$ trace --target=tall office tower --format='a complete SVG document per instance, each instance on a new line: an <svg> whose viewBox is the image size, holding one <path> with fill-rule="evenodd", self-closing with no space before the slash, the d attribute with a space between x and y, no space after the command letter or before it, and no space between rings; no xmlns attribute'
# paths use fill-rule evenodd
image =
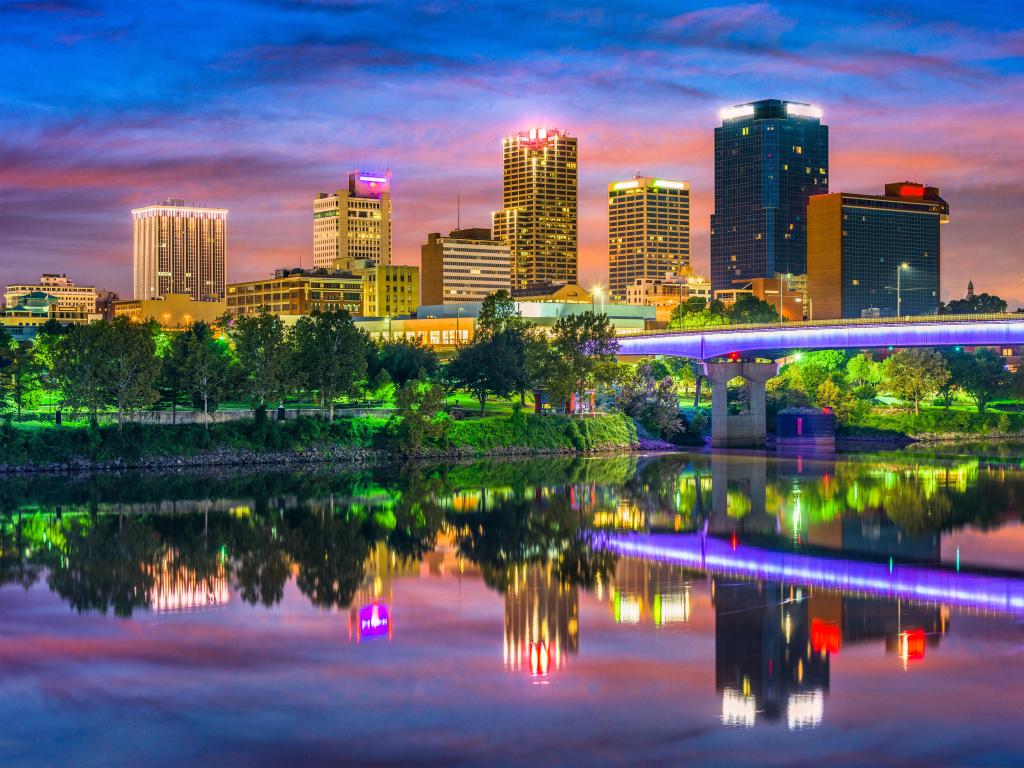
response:
<svg viewBox="0 0 1024 768"><path fill-rule="evenodd" d="M821 109L806 104L779 100L764 100L723 109L721 113L722 125L715 129L715 209L711 219L711 277L713 290L724 290L743 286L754 278L806 273L806 209L810 195L828 193L828 127L821 122Z"/></svg>
<svg viewBox="0 0 1024 768"><path fill-rule="evenodd" d="M421 246L421 297L424 305L434 305L481 301L497 290L511 290L511 267L509 246L491 238L491 230L484 228L453 230L446 238L437 233L429 233L427 242Z"/></svg>
<svg viewBox="0 0 1024 768"><path fill-rule="evenodd" d="M391 171L381 174L354 170L348 177L348 187L331 194L321 192L313 202L314 245L313 266L319 269L352 269L354 261L367 260L376 265L390 265L392 255L392 206L390 189Z"/></svg>
<svg viewBox="0 0 1024 768"><path fill-rule="evenodd" d="M949 221L949 206L939 195L939 189L910 182L885 184L885 194L880 196L840 193L812 197L808 207L807 291L811 303L809 309L814 319L905 316L936 314L939 301L940 261L940 224Z"/></svg>
<svg viewBox="0 0 1024 768"><path fill-rule="evenodd" d="M688 271L690 260L690 187L688 182L637 176L633 179L608 184L609 290L613 301L625 301L628 287L643 279L664 279L668 274L679 276Z"/></svg>
<svg viewBox="0 0 1024 768"><path fill-rule="evenodd" d="M134 299L139 300L159 298L170 294L189 295L195 300L224 299L225 285L228 209L189 205L180 199L168 199L164 203L132 209L134 253Z"/></svg>
<svg viewBox="0 0 1024 768"><path fill-rule="evenodd" d="M578 271L577 224L578 220L577 183L577 139L558 129L533 128L506 136L503 142L503 172L502 209L493 214L494 238L510 246L513 269L512 280L513 291L543 281L576 283Z"/></svg>

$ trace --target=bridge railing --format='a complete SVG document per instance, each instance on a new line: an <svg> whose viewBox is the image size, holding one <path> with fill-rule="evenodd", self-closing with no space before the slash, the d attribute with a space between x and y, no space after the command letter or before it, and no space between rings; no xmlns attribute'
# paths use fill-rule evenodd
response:
<svg viewBox="0 0 1024 768"><path fill-rule="evenodd" d="M984 321L1011 321L1024 322L1024 313L980 313L967 315L932 315L877 318L831 319L815 321L793 321L766 323L725 324L694 328L627 330L617 335L621 337L659 335L670 333L703 333L708 334L752 330L829 328L849 326L871 326L902 325L914 323L954 323Z"/></svg>

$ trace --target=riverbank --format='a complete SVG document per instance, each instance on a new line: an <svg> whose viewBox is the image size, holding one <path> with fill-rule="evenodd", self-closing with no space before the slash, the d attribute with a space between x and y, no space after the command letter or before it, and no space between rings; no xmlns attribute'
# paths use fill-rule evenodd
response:
<svg viewBox="0 0 1024 768"><path fill-rule="evenodd" d="M0 428L0 472L6 473L225 466L280 465L332 462L358 464L394 458L435 459L633 451L654 446L643 446L632 420L621 414L575 417L559 415L518 414L510 416L444 422L440 435L414 446L398 443L386 420L374 418L337 419L333 424L312 418L286 422L237 422L213 425L208 430L196 425L127 425L119 432L115 426L92 428L82 425L55 427L8 425Z"/></svg>

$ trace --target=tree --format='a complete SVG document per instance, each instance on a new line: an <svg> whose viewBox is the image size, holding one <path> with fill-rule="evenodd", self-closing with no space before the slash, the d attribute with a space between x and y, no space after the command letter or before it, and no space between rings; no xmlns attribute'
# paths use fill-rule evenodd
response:
<svg viewBox="0 0 1024 768"><path fill-rule="evenodd" d="M354 394L357 384L365 378L367 369L367 353L368 339L354 324L348 312L343 310L337 312L319 313L298 319L293 332L294 356L294 367L299 383L316 393L322 416L326 416L329 422L333 422L336 400L340 395Z"/></svg>
<svg viewBox="0 0 1024 768"><path fill-rule="evenodd" d="M367 372L371 380L375 379L382 370L387 372L392 382L399 387L412 380L429 377L437 372L439 364L437 354L431 349L425 347L419 339L411 340L403 338L398 340L369 345L367 349Z"/></svg>
<svg viewBox="0 0 1024 768"><path fill-rule="evenodd" d="M396 392L396 408L388 422L387 429L394 439L396 447L400 450L411 453L416 451L428 440L438 440L443 438L447 428L446 415L442 415L445 395L443 388L439 385L418 380L409 380Z"/></svg>
<svg viewBox="0 0 1024 768"><path fill-rule="evenodd" d="M17 416L20 420L24 408L31 405L41 386L40 379L42 367L36 356L33 343L25 340L15 341L0 327L0 382L6 381L6 389L16 408Z"/></svg>
<svg viewBox="0 0 1024 768"><path fill-rule="evenodd" d="M506 328L493 335L477 336L472 344L461 348L448 367L449 374L455 382L474 395L480 404L480 411L483 416L488 394L505 398L524 391L528 384L526 369L527 345L523 332L514 328Z"/></svg>
<svg viewBox="0 0 1024 768"><path fill-rule="evenodd" d="M525 331L528 327L528 322L523 319L516 303L511 297L508 291L502 289L485 297L483 301L476 321L475 338L489 338L510 330Z"/></svg>
<svg viewBox="0 0 1024 768"><path fill-rule="evenodd" d="M156 385L157 389L160 393L162 403L170 403L172 411L172 423L176 423L176 412L178 407L187 391L184 371L188 345L191 334L187 331L175 335L163 351L161 357L161 370Z"/></svg>
<svg viewBox="0 0 1024 768"><path fill-rule="evenodd" d="M571 395L579 393L600 383L610 381L614 374L615 364L614 356L618 349L614 328L606 316L588 312L566 315L557 320L550 347L541 354L538 369L538 379L546 391L552 403L567 403Z"/></svg>
<svg viewBox="0 0 1024 768"><path fill-rule="evenodd" d="M225 342L216 338L210 326L203 322L196 322L190 330L181 336L185 338L182 362L182 381L191 394L195 406L202 409L204 420L204 428L209 429L209 416L219 405L222 399L229 393L235 372L233 360Z"/></svg>
<svg viewBox="0 0 1024 768"><path fill-rule="evenodd" d="M154 389L160 372L160 361L157 357L153 326L147 323L135 323L124 317L119 317L109 323L99 322L104 331L101 335L101 346L107 364L103 372L109 402L117 408L118 430L122 429L125 416L156 401L160 394Z"/></svg>
<svg viewBox="0 0 1024 768"><path fill-rule="evenodd" d="M779 318L777 309L767 302L750 294L741 294L733 304L724 312L731 323L764 323L777 322Z"/></svg>
<svg viewBox="0 0 1024 768"><path fill-rule="evenodd" d="M961 351L955 352L948 357L951 377L958 387L969 395L975 402L979 413L984 413L987 405L993 398L1006 389L1010 382L1003 358L990 348L978 348L973 355Z"/></svg>
<svg viewBox="0 0 1024 768"><path fill-rule="evenodd" d="M670 376L657 377L652 363L642 363L624 377L616 394L616 405L625 413L659 437L667 438L678 432L682 425L679 415L679 400L674 379Z"/></svg>
<svg viewBox="0 0 1024 768"><path fill-rule="evenodd" d="M942 307L942 314L998 314L1005 313L1007 309L1007 302L1000 297L986 293L981 293L972 297L953 300Z"/></svg>
<svg viewBox="0 0 1024 768"><path fill-rule="evenodd" d="M229 323L228 332L233 342L245 393L254 407L256 421L262 421L265 417L268 404L283 397L288 389L288 366L290 354L288 340L283 321L263 308L258 315L247 315L235 318Z"/></svg>
<svg viewBox="0 0 1024 768"><path fill-rule="evenodd" d="M942 355L932 350L924 349L910 349L897 352L888 358L884 364L885 380L883 386L892 394L913 401L915 414L919 414L919 403L922 398L941 389L951 374Z"/></svg>
<svg viewBox="0 0 1024 768"><path fill-rule="evenodd" d="M674 312L669 325L670 329L696 329L723 325L729 322L725 306L722 302L717 300L707 303L696 296L679 305Z"/></svg>
<svg viewBox="0 0 1024 768"><path fill-rule="evenodd" d="M69 406L75 410L81 409L88 412L93 426L97 424L99 411L108 404L108 367L106 338L108 325L104 320L92 323L72 326L67 333L57 337L48 352L51 359L51 374L54 388L59 389L62 406Z"/></svg>
<svg viewBox="0 0 1024 768"><path fill-rule="evenodd" d="M881 365L873 360L869 353L864 353L853 356L846 362L845 380L856 389L871 388L877 387L881 383L883 373Z"/></svg>

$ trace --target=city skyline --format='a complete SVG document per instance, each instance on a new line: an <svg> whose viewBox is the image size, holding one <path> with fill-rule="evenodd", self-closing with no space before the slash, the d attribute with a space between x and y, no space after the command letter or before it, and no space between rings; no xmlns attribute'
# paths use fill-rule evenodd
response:
<svg viewBox="0 0 1024 768"><path fill-rule="evenodd" d="M710 6L680 14L670 4L645 10L531 9L536 25L515 11L522 34L515 45L466 34L463 50L452 53L444 40L474 25L497 30L511 21L501 9L458 14L441 5L414 6L405 13L328 2L267 4L255 12L227 4L237 22L226 36L204 24L209 15L186 7L175 23L190 49L150 72L151 48L165 43L147 36L147 8L116 14L111 3L76 2L47 5L14 4L4 9L10 55L5 81L0 270L4 284L35 279L39 270L65 272L78 281L130 294L130 209L171 195L232 210L230 282L260 277L281 266L310 265L309 198L323 189L335 189L353 167L390 167L395 171L394 263L414 264L427 233L455 228L459 197L462 226L486 226L500 203L500 137L530 125L558 126L580 139L580 283L607 283L606 184L640 170L692 181L693 269L708 275L708 231L713 195L713 132L720 108L766 97L818 104L831 130L831 189L868 192L893 179L917 179L939 187L959 216L944 233L942 299L963 295L968 280L1019 305L1023 300L1016 217L1024 196L1016 170L1024 140L1020 126L1021 30L1003 29L1007 15L999 3L949 18L921 3L894 12L833 8L802 21L799 3ZM337 16L356 31L372 12L375 43L356 33L327 35L318 29ZM377 90L359 74L388 76L389 89ZM28 73L52 69L66 74L44 82Z"/></svg>

